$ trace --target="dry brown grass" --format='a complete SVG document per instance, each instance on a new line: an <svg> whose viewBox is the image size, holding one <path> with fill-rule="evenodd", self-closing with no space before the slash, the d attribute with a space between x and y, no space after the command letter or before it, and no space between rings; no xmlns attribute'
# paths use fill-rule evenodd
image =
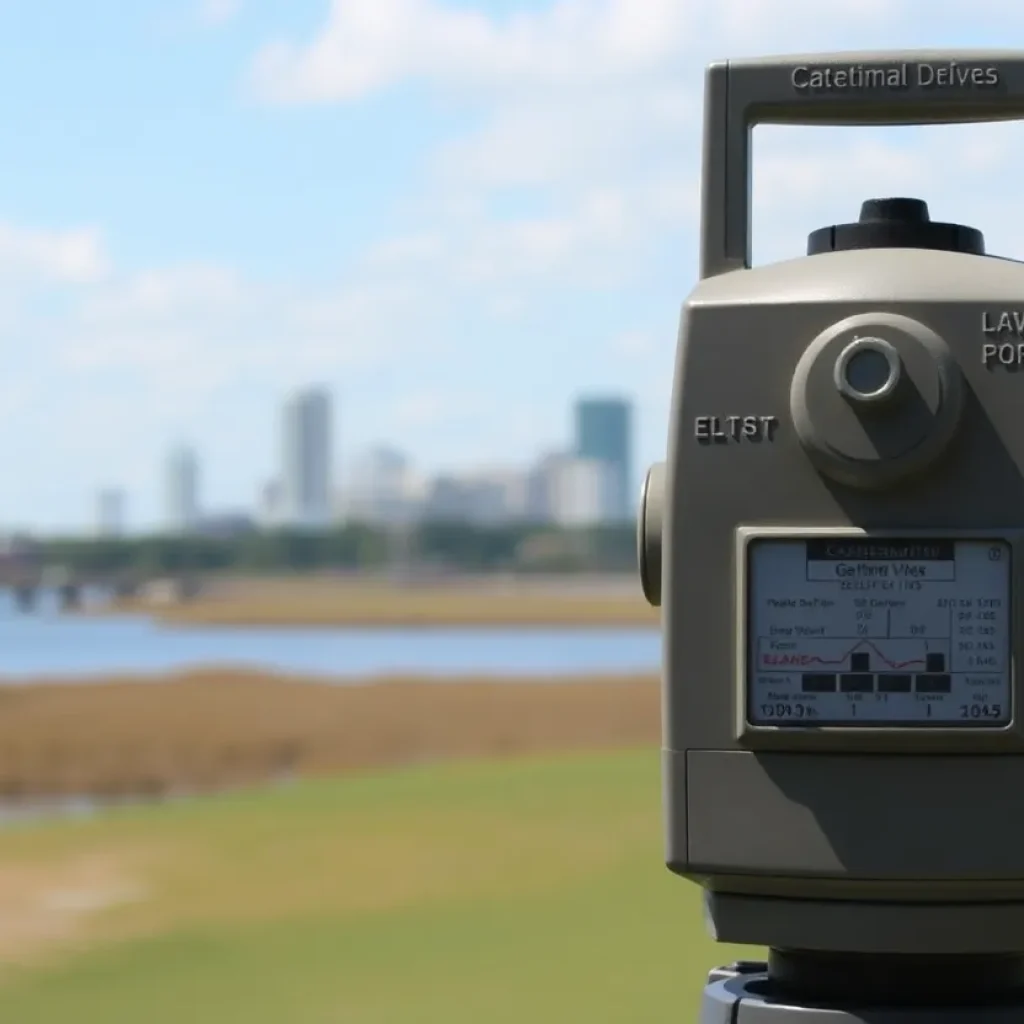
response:
<svg viewBox="0 0 1024 1024"><path fill-rule="evenodd" d="M614 587L603 581L518 582L472 581L402 584L369 579L335 581L319 579L290 580L264 580L218 588L188 604L153 605L140 598L118 605L121 610L146 611L169 623L245 626L325 626L382 627L425 626L471 627L536 626L564 627L657 626L658 612L646 604L637 582L620 580Z"/></svg>
<svg viewBox="0 0 1024 1024"><path fill-rule="evenodd" d="M282 777L344 772L447 759L612 748L656 743L659 735L659 697L656 679L647 676L578 680L432 682L413 679L386 679L367 685L342 685L252 673L208 670L155 679L125 679L103 683L44 682L0 688L0 798L15 799L86 794L103 797L157 797L175 791L193 792L252 784Z"/></svg>

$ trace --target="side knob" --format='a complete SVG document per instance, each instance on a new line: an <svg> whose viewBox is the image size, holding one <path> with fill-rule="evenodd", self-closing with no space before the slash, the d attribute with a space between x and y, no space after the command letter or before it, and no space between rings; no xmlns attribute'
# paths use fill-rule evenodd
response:
<svg viewBox="0 0 1024 1024"><path fill-rule="evenodd" d="M648 603L654 607L660 607L662 594L663 515L665 494L665 463L661 462L651 467L646 476L641 492L637 529L637 550L640 579L643 592Z"/></svg>

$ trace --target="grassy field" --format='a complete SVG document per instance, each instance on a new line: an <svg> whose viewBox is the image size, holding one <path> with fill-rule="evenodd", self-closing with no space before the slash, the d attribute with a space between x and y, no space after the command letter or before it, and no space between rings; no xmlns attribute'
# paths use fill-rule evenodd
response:
<svg viewBox="0 0 1024 1024"><path fill-rule="evenodd" d="M165 623L238 626L387 627L434 626L463 627L561 627L658 626L658 613L645 602L637 580L587 582L582 580L519 582L487 580L403 584L375 580L341 581L303 579L295 580L261 580L216 587L187 604L152 604L139 597L116 605L119 610L147 612Z"/></svg>
<svg viewBox="0 0 1024 1024"><path fill-rule="evenodd" d="M241 671L207 670L160 678L123 679L98 683L34 682L29 685L0 687L0 799L87 794L106 797L156 796L177 790L192 792L258 783L284 776L317 775L464 758L617 748L659 741L659 691L656 678L646 676L571 680L559 678L509 682L486 678L453 682L412 679L377 680L373 685L344 685Z"/></svg>
<svg viewBox="0 0 1024 1024"><path fill-rule="evenodd" d="M705 937L696 888L670 876L661 864L658 760L653 748L638 752L457 764L301 784L261 794L222 796L0 834L0 1019L27 1024L327 1024L570 1024L694 1019L706 970L744 951L716 946Z"/></svg>

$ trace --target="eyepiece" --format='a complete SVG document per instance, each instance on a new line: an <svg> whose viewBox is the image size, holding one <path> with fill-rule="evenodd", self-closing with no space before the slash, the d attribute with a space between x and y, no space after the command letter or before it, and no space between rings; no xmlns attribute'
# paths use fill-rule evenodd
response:
<svg viewBox="0 0 1024 1024"><path fill-rule="evenodd" d="M902 368L900 357L894 346L880 338L866 337L853 340L842 351L836 360L834 376L836 388L849 400L860 403L875 403L891 397L899 384Z"/></svg>

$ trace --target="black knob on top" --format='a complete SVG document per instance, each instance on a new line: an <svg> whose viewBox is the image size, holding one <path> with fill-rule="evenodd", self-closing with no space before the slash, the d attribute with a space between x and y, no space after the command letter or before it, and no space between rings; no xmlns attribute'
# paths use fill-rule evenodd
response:
<svg viewBox="0 0 1024 1024"><path fill-rule="evenodd" d="M879 248L908 248L942 250L978 255L985 255L984 239L981 230L962 225L931 221L926 201L912 198L867 199L862 205L859 222L833 225L814 230L808 237L808 255L847 250Z"/></svg>

